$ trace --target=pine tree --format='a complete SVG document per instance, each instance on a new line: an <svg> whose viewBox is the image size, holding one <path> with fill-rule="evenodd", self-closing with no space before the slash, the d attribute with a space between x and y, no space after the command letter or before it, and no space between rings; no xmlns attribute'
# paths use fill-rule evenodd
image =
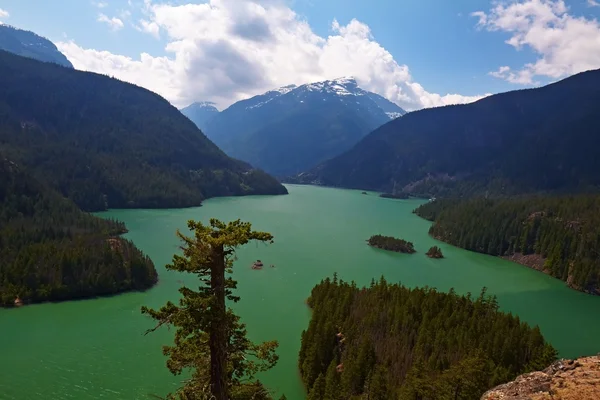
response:
<svg viewBox="0 0 600 400"><path fill-rule="evenodd" d="M325 379L322 373L321 373L316 380L309 394L308 399L309 400L323 400L325 392L325 386L326 384Z"/></svg>
<svg viewBox="0 0 600 400"><path fill-rule="evenodd" d="M211 399L222 400L251 398L256 399L268 399L269 395L260 382L252 382L256 373L272 368L277 361L276 348L278 343L274 341L257 345L247 340L245 327L231 309L226 306L226 300L236 302L240 299L232 294L237 282L228 276L232 271L236 248L251 241L272 242L273 237L269 233L253 231L250 223L237 220L226 224L216 219L211 219L209 226L189 220L188 228L194 232L194 237L187 237L178 230L177 234L183 243L183 255L174 255L172 264L167 266L168 270L192 273L198 276L200 285L197 291L184 287L178 289L182 296L178 306L170 301L158 311L142 306L142 313L149 315L159 323L152 331L163 325L175 326L176 330L174 345L163 347L163 353L168 356L167 366L173 374L180 374L183 369L192 369L192 378L170 398L174 399L197 400Z"/></svg>

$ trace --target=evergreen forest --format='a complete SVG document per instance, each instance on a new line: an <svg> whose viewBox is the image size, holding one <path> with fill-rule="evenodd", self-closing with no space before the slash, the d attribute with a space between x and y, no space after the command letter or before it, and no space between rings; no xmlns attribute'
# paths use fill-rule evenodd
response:
<svg viewBox="0 0 600 400"><path fill-rule="evenodd" d="M544 368L556 358L557 352L543 337L538 327L530 327L515 316L500 312L495 297L487 296L485 287L476 298L471 295L461 296L452 291L444 294L428 287L411 289L386 282L383 277L368 288L358 288L355 283L342 282L335 274L333 279L325 279L313 289L307 303L313 311L308 329L302 333L299 363L302 379L308 389L308 400L370 399L374 400L404 399L408 400L477 399L489 388L512 379L521 373Z"/></svg>
<svg viewBox="0 0 600 400"><path fill-rule="evenodd" d="M112 294L128 290L145 290L157 282L157 274L152 261L130 242L117 236L127 230L121 222L100 219L79 210L75 204L35 180L16 164L4 158L0 159L0 306L11 306L20 303L55 301Z"/></svg>
<svg viewBox="0 0 600 400"><path fill-rule="evenodd" d="M577 195L575 196L544 196L492 199L477 198L459 201L455 199L437 200L423 205L415 210L417 214L434 222L429 231L432 236L462 248L491 255L507 257L545 272L566 282L570 287L590 293L600 294L600 195Z"/></svg>
<svg viewBox="0 0 600 400"><path fill-rule="evenodd" d="M35 178L69 198L85 211L98 211L110 208L154 208L199 206L203 199L219 196L258 194L286 194L286 189L271 176L243 162L230 158L212 143L196 126L165 99L146 89L102 75L76 70L19 56L0 50L0 149L6 157L26 167Z"/></svg>
<svg viewBox="0 0 600 400"><path fill-rule="evenodd" d="M367 242L370 246L385 250L397 252L402 253L406 253L411 254L416 252L413 243L405 240L387 236L377 234L370 237Z"/></svg>
<svg viewBox="0 0 600 400"><path fill-rule="evenodd" d="M292 182L387 192L407 192L413 195L444 197L455 196L506 196L547 192L566 193L599 191L600 185L600 143L599 138L600 114L597 106L600 102L600 69L577 74L546 86L491 95L473 103L427 108L409 113L374 130L348 151L317 166L295 177Z"/></svg>

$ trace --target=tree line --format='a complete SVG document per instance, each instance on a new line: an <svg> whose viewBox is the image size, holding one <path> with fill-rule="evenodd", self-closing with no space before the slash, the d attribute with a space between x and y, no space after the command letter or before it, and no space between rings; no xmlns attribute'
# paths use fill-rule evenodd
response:
<svg viewBox="0 0 600 400"><path fill-rule="evenodd" d="M196 126L163 98L143 88L101 75L71 69L22 57L0 50L0 139L2 154L28 168L34 177L73 201L85 211L98 211L110 208L162 208L198 206L202 200L211 197L256 194L287 194L286 189L272 177L261 171L254 170L250 165L230 158L204 136Z"/></svg>
<svg viewBox="0 0 600 400"><path fill-rule="evenodd" d="M157 274L152 261L129 241L117 236L126 231L125 225L119 221L101 219L80 211L72 202L46 187L31 177L16 164L0 157L0 261L0 306L14 306L16 299L20 303L63 300L111 294L129 290L141 290L151 287L157 280Z"/></svg>
<svg viewBox="0 0 600 400"><path fill-rule="evenodd" d="M378 234L370 237L367 241L368 245L381 249L397 252L411 254L417 252L414 248L414 244L403 239L400 239L389 236L384 236Z"/></svg>
<svg viewBox="0 0 600 400"><path fill-rule="evenodd" d="M343 282L334 275L333 279L326 278L312 290L308 303L312 310L312 317L308 328L302 334L299 364L302 379L307 388L309 400L367 399L374 400L386 400L395 398L421 400L438 399L477 399L490 387L512 379L522 373L547 367L556 357L556 350L545 341L538 327L531 327L514 316L499 311L496 299L487 295L485 287L476 298L469 294L461 297L452 290L448 293L441 293L427 287L411 289L387 282L383 277L366 288L358 288L354 282Z"/></svg>
<svg viewBox="0 0 600 400"><path fill-rule="evenodd" d="M599 195L575 195L573 196L543 196L487 199L477 198L459 201L455 199L439 200L425 204L415 210L417 214L434 222L429 231L436 238L466 249L496 256L531 255L538 256L536 267L553 276L566 282L573 288L591 293L600 294L600 202Z"/></svg>

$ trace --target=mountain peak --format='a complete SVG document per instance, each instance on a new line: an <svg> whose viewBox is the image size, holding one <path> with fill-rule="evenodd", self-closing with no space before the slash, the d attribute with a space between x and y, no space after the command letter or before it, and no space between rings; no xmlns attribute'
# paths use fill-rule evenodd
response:
<svg viewBox="0 0 600 400"><path fill-rule="evenodd" d="M213 117L219 113L219 110L215 107L215 103L208 101L202 101L198 102L195 102L184 108L179 111L183 114L196 124L202 131L205 131L207 124Z"/></svg>
<svg viewBox="0 0 600 400"><path fill-rule="evenodd" d="M281 94L282 95L287 93L297 88L297 85L293 84L289 84L291 85L287 85L274 90L271 92L277 92Z"/></svg>
<svg viewBox="0 0 600 400"><path fill-rule="evenodd" d="M359 88L356 80L352 77L343 77L332 80L328 80L306 84L299 87L309 91L315 91L327 93L330 93L341 96L358 95L362 95L366 92Z"/></svg>
<svg viewBox="0 0 600 400"><path fill-rule="evenodd" d="M217 111L219 110L216 107L216 103L209 101L197 101L199 102L195 102L184 108L185 109L213 109Z"/></svg>

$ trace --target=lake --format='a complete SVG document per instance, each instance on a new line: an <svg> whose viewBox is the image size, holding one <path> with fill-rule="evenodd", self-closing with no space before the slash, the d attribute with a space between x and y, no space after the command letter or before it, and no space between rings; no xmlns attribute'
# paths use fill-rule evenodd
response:
<svg viewBox="0 0 600 400"><path fill-rule="evenodd" d="M188 218L207 222L212 216L226 221L239 218L252 222L255 229L274 234L275 244L267 245L252 243L239 250L234 274L242 300L234 307L246 324L252 340L278 340L280 360L276 368L261 377L268 387L292 400L305 399L296 364L301 332L308 324L310 314L304 302L315 284L336 272L343 279L365 285L383 275L391 282L401 282L408 286L431 286L445 291L453 287L457 292L478 294L483 286L497 296L502 309L516 314L532 325L538 324L546 338L567 358L600 352L600 298L573 291L562 282L530 269L501 259L469 252L439 242L426 235L430 224L411 213L423 201L384 199L373 193L364 196L360 191L289 185L289 196L261 196L211 199L198 208L162 210L113 210L99 215L124 220L130 231L126 236L154 260L160 276L158 285L149 291L99 299L27 306L19 309L0 310L0 399L150 399L152 394L162 396L174 388L182 378L172 376L166 369L160 346L170 343L172 333L164 329L145 336L145 330L154 325L139 312L142 305L157 307L177 297L181 281L191 286L195 277L166 271L164 266L178 250L175 229L185 229ZM371 248L364 241L376 233L403 238L415 244L416 254L397 254ZM432 245L440 246L446 258L439 260L428 259L424 254ZM251 262L262 259L267 266L262 270L251 270Z"/></svg>

